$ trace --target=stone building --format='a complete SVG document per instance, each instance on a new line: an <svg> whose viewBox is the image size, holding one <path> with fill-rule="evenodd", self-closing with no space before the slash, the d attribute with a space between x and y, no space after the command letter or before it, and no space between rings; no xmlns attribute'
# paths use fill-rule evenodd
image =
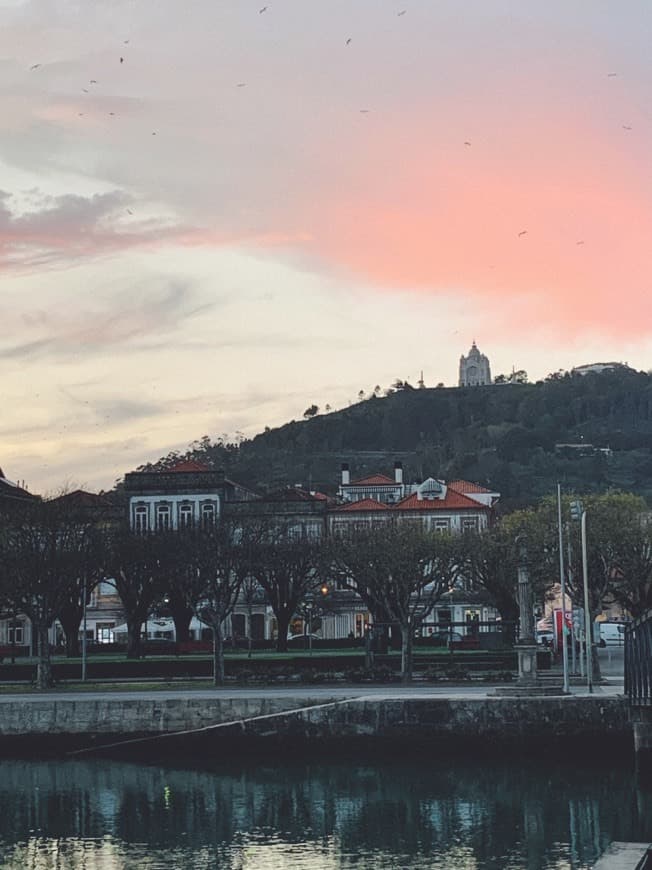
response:
<svg viewBox="0 0 652 870"><path fill-rule="evenodd" d="M472 346L467 356L462 355L460 359L459 370L459 386L463 387L488 385L492 383L489 359L479 351L474 340Z"/></svg>

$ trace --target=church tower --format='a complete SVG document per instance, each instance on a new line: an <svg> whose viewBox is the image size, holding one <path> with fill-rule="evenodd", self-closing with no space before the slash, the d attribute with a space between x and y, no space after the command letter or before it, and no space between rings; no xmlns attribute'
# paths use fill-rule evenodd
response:
<svg viewBox="0 0 652 870"><path fill-rule="evenodd" d="M479 351L474 340L471 348L467 356L462 355L460 359L459 370L459 387L490 385L492 383L491 379L490 364L488 358Z"/></svg>

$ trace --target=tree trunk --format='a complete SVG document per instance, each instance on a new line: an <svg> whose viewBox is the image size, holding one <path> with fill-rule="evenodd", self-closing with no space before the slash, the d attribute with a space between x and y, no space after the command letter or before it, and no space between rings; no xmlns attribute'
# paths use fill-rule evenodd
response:
<svg viewBox="0 0 652 870"><path fill-rule="evenodd" d="M62 611L59 615L59 620L62 626L65 637L65 642L66 656L70 658L78 658L81 654L79 635L81 620L81 615L78 613L66 612Z"/></svg>
<svg viewBox="0 0 652 870"><path fill-rule="evenodd" d="M187 604L182 595L172 591L169 596L168 610L174 622L175 628L176 643L187 643L190 639L190 625L194 611Z"/></svg>
<svg viewBox="0 0 652 870"><path fill-rule="evenodd" d="M412 651L413 641L411 627L409 623L401 626L402 643L401 646L401 674L403 682L410 682L412 678Z"/></svg>
<svg viewBox="0 0 652 870"><path fill-rule="evenodd" d="M213 684L215 687L223 685L225 681L224 652L223 646L222 625L219 623L212 626L213 642Z"/></svg>
<svg viewBox="0 0 652 870"><path fill-rule="evenodd" d="M286 610L281 613L276 613L278 636L277 634L276 652L288 652L288 639L287 639L291 616Z"/></svg>
<svg viewBox="0 0 652 870"><path fill-rule="evenodd" d="M143 621L140 617L127 618L127 659L136 659L141 657L142 650L141 641L141 633Z"/></svg>
<svg viewBox="0 0 652 870"><path fill-rule="evenodd" d="M44 624L40 624L37 628L38 648L37 678L36 683L37 689L43 690L53 687L53 682L50 655L48 632L48 626Z"/></svg>

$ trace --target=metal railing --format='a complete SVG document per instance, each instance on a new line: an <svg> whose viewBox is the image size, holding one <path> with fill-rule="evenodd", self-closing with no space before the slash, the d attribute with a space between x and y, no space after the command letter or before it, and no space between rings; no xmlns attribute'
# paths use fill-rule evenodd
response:
<svg viewBox="0 0 652 870"><path fill-rule="evenodd" d="M625 630L625 693L631 705L642 706L652 705L652 610L648 610L645 614L630 623Z"/></svg>

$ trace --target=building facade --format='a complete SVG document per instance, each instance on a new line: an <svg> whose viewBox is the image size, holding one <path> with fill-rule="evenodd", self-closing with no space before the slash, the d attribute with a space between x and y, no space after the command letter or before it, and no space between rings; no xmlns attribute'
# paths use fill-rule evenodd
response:
<svg viewBox="0 0 652 870"><path fill-rule="evenodd" d="M459 368L459 380L458 385L462 387L490 385L492 383L490 365L488 357L480 352L474 340L472 346L467 356L462 355L460 359Z"/></svg>

